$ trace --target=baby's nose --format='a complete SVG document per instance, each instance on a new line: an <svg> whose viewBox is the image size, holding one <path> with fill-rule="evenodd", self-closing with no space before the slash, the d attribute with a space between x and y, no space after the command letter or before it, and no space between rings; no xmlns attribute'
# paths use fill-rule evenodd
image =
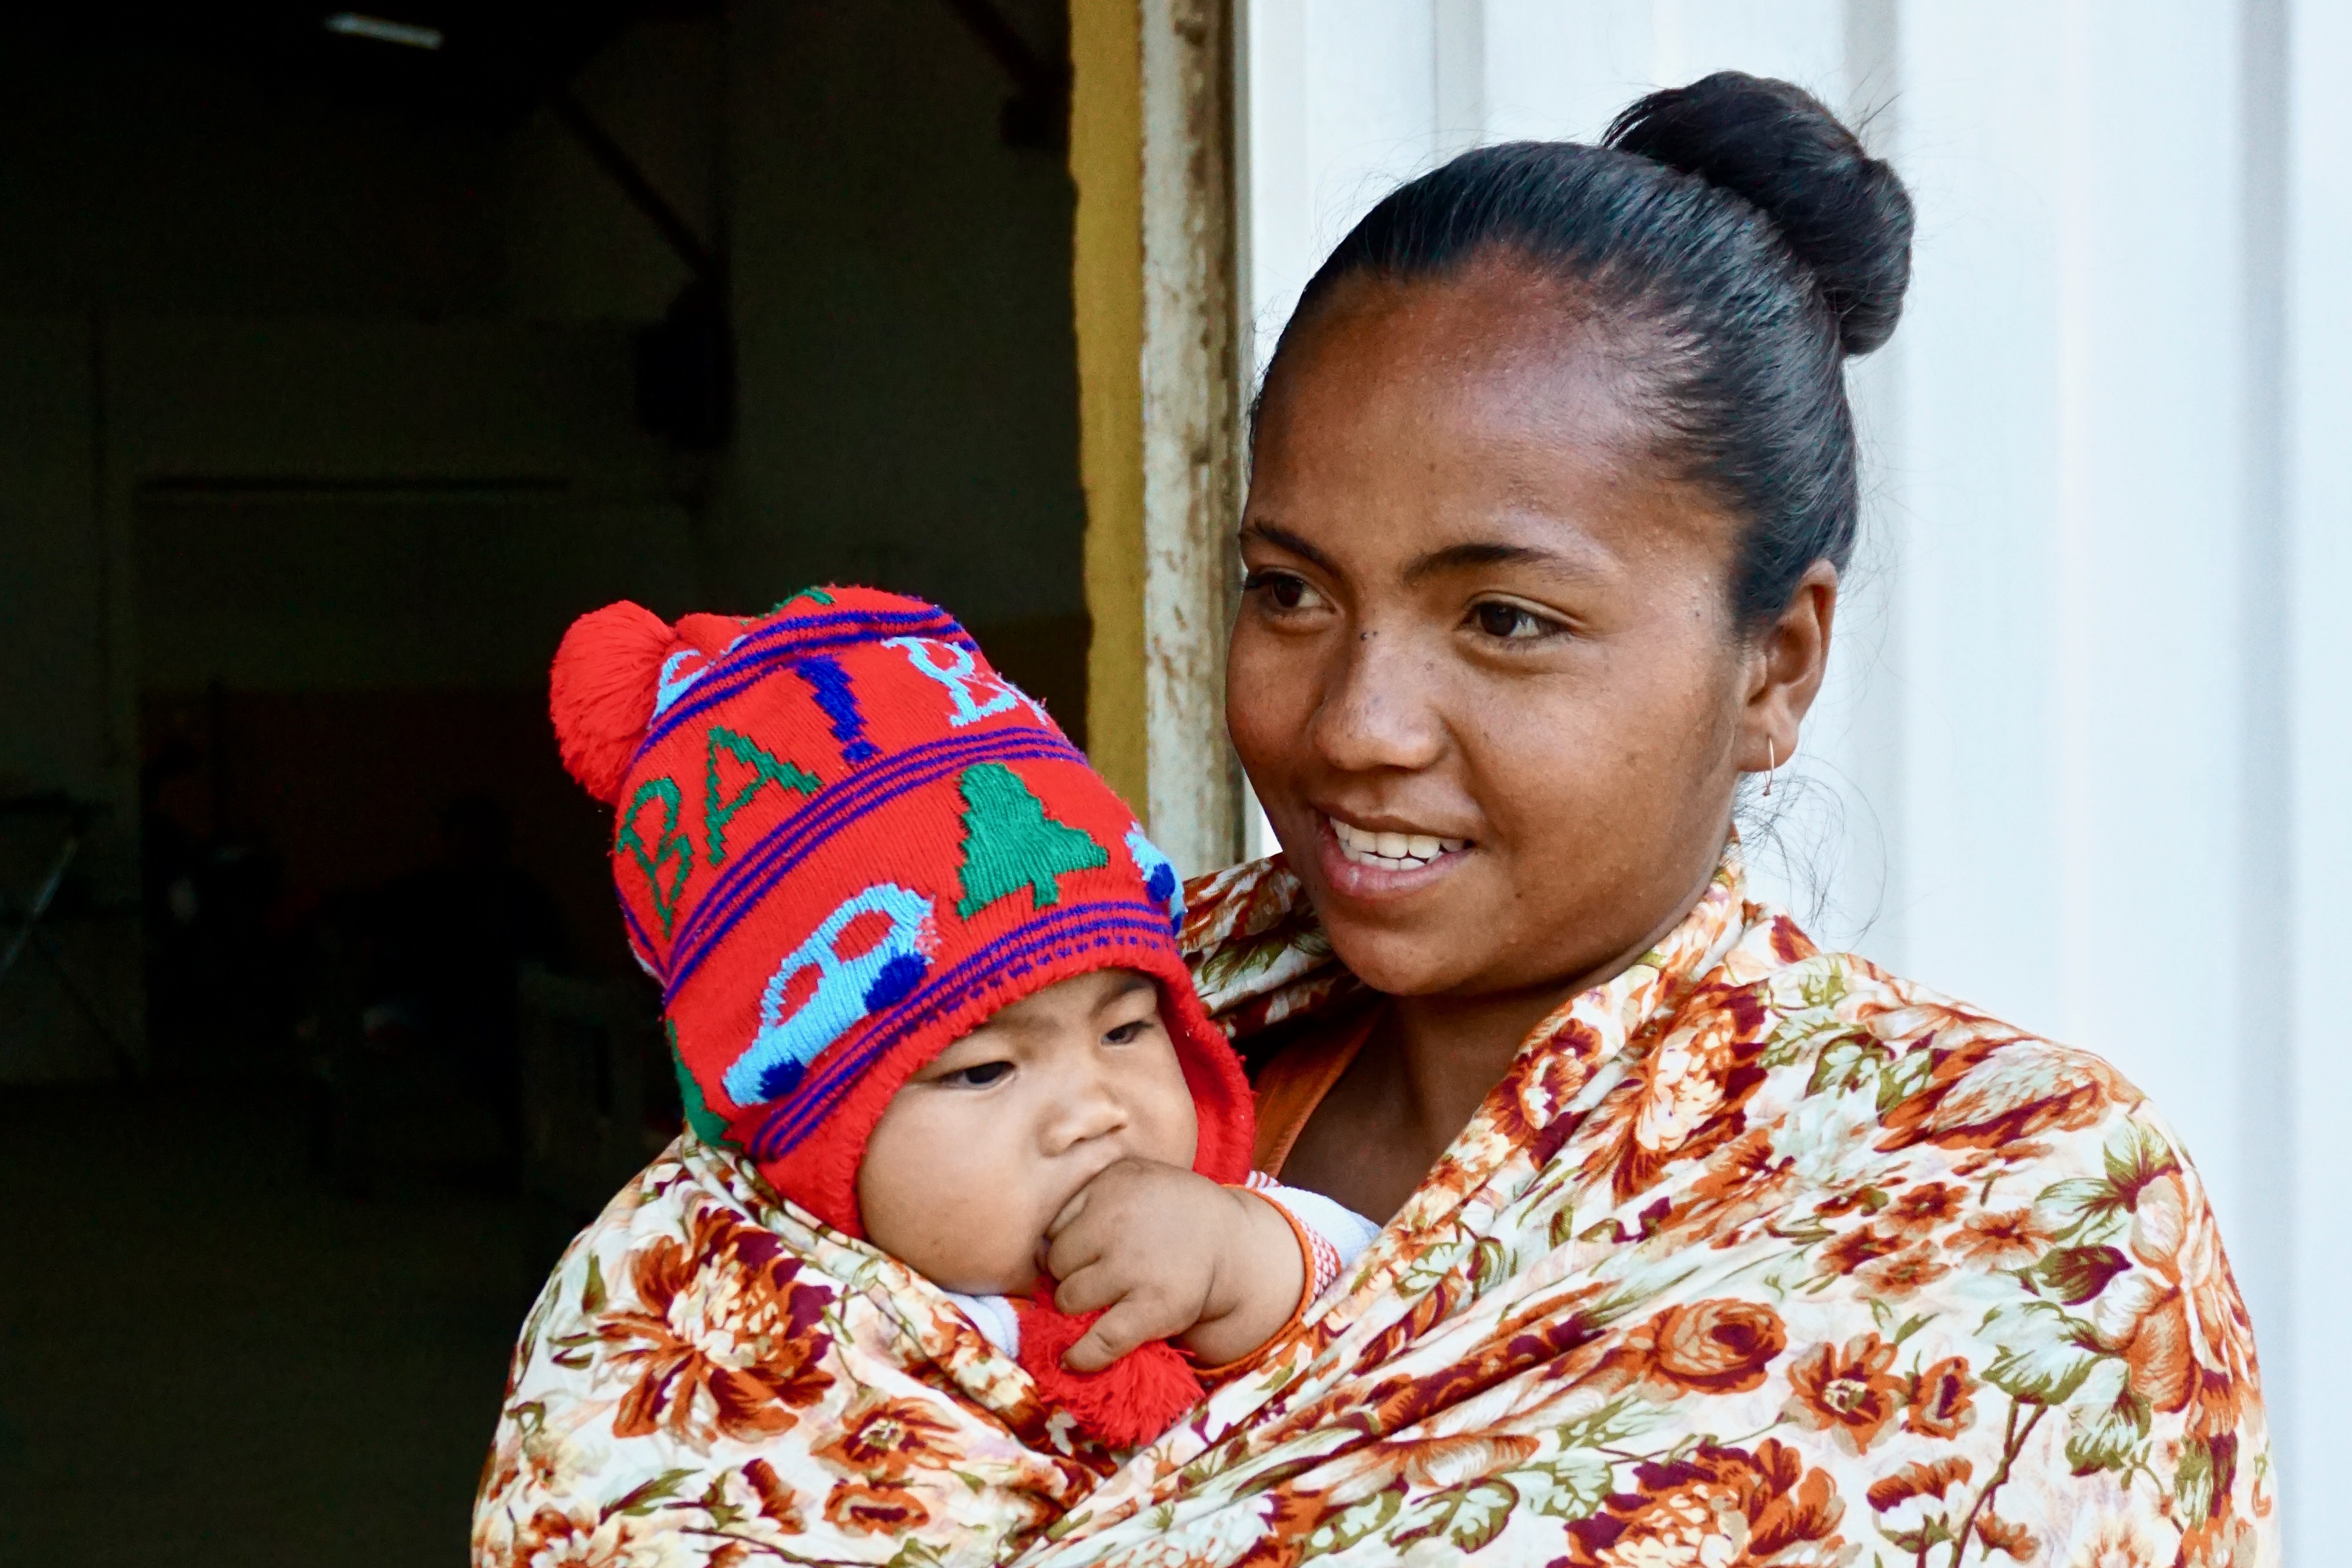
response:
<svg viewBox="0 0 2352 1568"><path fill-rule="evenodd" d="M1090 1140L1113 1134L1127 1125L1129 1119L1124 1102L1105 1084L1091 1081L1065 1099L1054 1122L1053 1145L1058 1149L1069 1148Z"/></svg>

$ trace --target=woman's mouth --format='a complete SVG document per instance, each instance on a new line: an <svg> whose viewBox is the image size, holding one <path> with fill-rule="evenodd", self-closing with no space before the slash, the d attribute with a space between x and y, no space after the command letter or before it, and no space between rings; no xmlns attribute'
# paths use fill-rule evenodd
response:
<svg viewBox="0 0 2352 1568"><path fill-rule="evenodd" d="M1442 854L1458 852L1467 847L1467 841L1421 833L1363 830L1327 816L1343 856L1355 863L1390 871L1408 871L1423 868L1435 862Z"/></svg>
<svg viewBox="0 0 2352 1568"><path fill-rule="evenodd" d="M1401 894L1416 890L1459 862L1471 846L1471 841L1404 829L1373 829L1345 822L1327 813L1318 813L1318 846L1325 880L1339 893L1360 897Z"/></svg>

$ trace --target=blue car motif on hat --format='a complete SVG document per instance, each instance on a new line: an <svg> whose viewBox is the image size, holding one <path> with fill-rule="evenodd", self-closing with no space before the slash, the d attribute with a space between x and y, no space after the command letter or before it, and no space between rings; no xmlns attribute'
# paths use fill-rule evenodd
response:
<svg viewBox="0 0 2352 1568"><path fill-rule="evenodd" d="M761 992L759 1026L749 1047L723 1073L723 1088L737 1106L748 1106L782 1099L797 1087L815 1059L864 1018L903 998L922 980L929 967L922 938L934 913L930 898L891 882L868 887L838 905L803 943L784 957ZM874 914L888 920L888 930L866 950L846 960L835 953L835 945L855 920ZM795 979L813 967L819 975L814 990L786 1016L787 999Z"/></svg>

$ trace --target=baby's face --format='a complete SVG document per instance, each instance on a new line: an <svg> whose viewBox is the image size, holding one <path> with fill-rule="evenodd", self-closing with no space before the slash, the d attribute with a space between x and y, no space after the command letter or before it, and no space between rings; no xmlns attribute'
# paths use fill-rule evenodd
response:
<svg viewBox="0 0 2352 1568"><path fill-rule="evenodd" d="M1046 1228L1082 1186L1118 1159L1138 1156L1189 1168L1196 1155L1197 1118L1171 1040L1160 1018L1155 982L1133 971L1106 969L1064 980L1003 1009L919 1071L892 1099L868 1144L856 1182L861 1220L873 1243L945 1288L969 1293L1025 1294L1038 1280L1038 1256Z"/></svg>

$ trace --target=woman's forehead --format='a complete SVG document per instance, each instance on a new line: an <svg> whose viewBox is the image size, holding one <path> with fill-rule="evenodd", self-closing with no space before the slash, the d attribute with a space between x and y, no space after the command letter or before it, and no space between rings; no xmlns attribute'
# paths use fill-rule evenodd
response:
<svg viewBox="0 0 2352 1568"><path fill-rule="evenodd" d="M1568 470L1618 472L1645 462L1651 443L1626 343L1585 326L1550 319L1543 309L1504 311L1491 308L1513 296L1447 282L1380 286L1322 306L1289 344L1266 390L1254 431L1253 476L1281 481L1297 474L1326 485L1356 474L1370 485L1392 486L1397 471L1440 475L1493 490L1549 488Z"/></svg>
<svg viewBox="0 0 2352 1568"><path fill-rule="evenodd" d="M1623 414L1627 384L1654 333L1625 311L1607 308L1592 287L1496 254L1444 275L1411 280L1361 275L1343 281L1287 329L1265 392L1269 413L1300 398L1320 404L1334 390L1363 392L1393 387L1475 402L1499 395L1517 405L1531 397L1542 403Z"/></svg>
<svg viewBox="0 0 2352 1568"><path fill-rule="evenodd" d="M1407 284L1381 279L1351 280L1297 329L1259 413L1246 521L1268 542L1294 550L1300 540L1358 557L1378 556L1389 570L1403 572L1443 552L1486 547L1542 552L1572 570L1696 544L1711 559L1727 545L1728 527L1711 497L1657 459L1632 358L1643 335L1602 329L1559 282L1511 267L1480 265L1446 278Z"/></svg>
<svg viewBox="0 0 2352 1568"><path fill-rule="evenodd" d="M1664 552L1695 553L1715 567L1733 534L1730 522L1707 492L1615 443L1589 439L1543 422L1507 417L1490 423L1424 423L1401 431L1377 418L1350 431L1300 421L1263 448L1254 472L1241 537L1292 553L1333 572L1376 575L1410 582L1449 570L1481 567L1538 568L1558 574L1609 577Z"/></svg>

